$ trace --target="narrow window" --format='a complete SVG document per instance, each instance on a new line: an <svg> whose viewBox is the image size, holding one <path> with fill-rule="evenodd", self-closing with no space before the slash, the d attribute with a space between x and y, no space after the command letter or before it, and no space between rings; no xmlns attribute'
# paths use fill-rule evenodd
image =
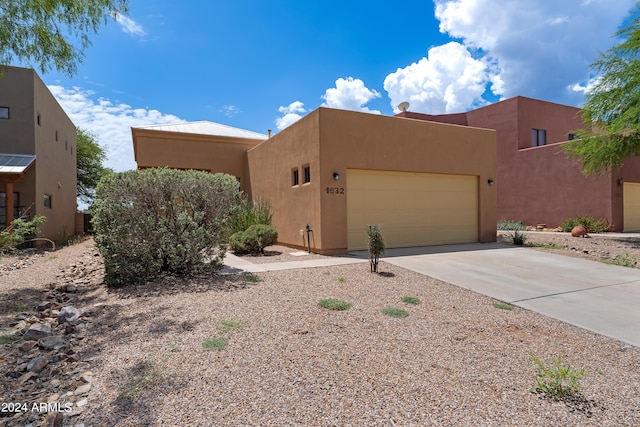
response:
<svg viewBox="0 0 640 427"><path fill-rule="evenodd" d="M0 119L9 119L9 107L0 107Z"/></svg>
<svg viewBox="0 0 640 427"><path fill-rule="evenodd" d="M298 168L293 168L292 171L292 186L296 186L299 185L299 172Z"/></svg>
<svg viewBox="0 0 640 427"><path fill-rule="evenodd" d="M546 130L542 129L532 129L532 141L531 146L533 147L546 145Z"/></svg>
<svg viewBox="0 0 640 427"><path fill-rule="evenodd" d="M309 183L310 181L310 167L311 166L307 165L303 167L304 173L304 183Z"/></svg>
<svg viewBox="0 0 640 427"><path fill-rule="evenodd" d="M68 141L65 141L65 150L68 150Z"/></svg>
<svg viewBox="0 0 640 427"><path fill-rule="evenodd" d="M58 131L56 131L55 134L55 140L57 143L58 139Z"/></svg>
<svg viewBox="0 0 640 427"><path fill-rule="evenodd" d="M37 125L40 126L41 124L41 117L39 113L37 116Z"/></svg>
<svg viewBox="0 0 640 427"><path fill-rule="evenodd" d="M44 194L44 207L50 209L52 209L52 196L48 194Z"/></svg>

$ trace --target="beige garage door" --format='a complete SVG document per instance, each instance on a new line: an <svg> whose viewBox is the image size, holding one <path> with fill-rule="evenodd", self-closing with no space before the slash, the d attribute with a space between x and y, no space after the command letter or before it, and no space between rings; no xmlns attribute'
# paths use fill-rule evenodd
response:
<svg viewBox="0 0 640 427"><path fill-rule="evenodd" d="M629 183L625 182L623 188L623 205L624 231L640 231L640 183Z"/></svg>
<svg viewBox="0 0 640 427"><path fill-rule="evenodd" d="M348 245L349 250L367 249L366 225L379 225L387 248L429 245L478 242L478 180L476 176L364 170L349 169L347 173L347 211Z"/></svg>

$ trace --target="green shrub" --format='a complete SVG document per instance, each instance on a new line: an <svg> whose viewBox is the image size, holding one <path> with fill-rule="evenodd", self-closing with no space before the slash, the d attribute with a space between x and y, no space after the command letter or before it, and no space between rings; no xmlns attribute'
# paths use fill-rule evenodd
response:
<svg viewBox="0 0 640 427"><path fill-rule="evenodd" d="M398 308L391 307L387 308L383 308L382 313L391 317L400 318L404 318L409 316L409 314L406 310Z"/></svg>
<svg viewBox="0 0 640 427"><path fill-rule="evenodd" d="M8 227L0 232L0 254L10 253L16 250L17 247L39 232L40 226L46 222L46 217L41 215L36 215L33 219L29 220L22 218L14 219Z"/></svg>
<svg viewBox="0 0 640 427"><path fill-rule="evenodd" d="M243 253L264 253L264 248L274 244L277 242L278 234L275 228L268 225L260 224L250 226L247 230L237 232L232 235L229 240L230 247L234 252Z"/></svg>
<svg viewBox="0 0 640 427"><path fill-rule="evenodd" d="M493 307L500 309L509 311L513 310L514 307L512 305L505 303L495 303L494 302Z"/></svg>
<svg viewBox="0 0 640 427"><path fill-rule="evenodd" d="M420 302L419 298L415 297L407 296L403 296L401 300L405 303L415 305L419 304Z"/></svg>
<svg viewBox="0 0 640 427"><path fill-rule="evenodd" d="M341 311L349 309L351 306L351 304L345 301L332 298L323 299L319 300L318 305L321 307L333 310Z"/></svg>
<svg viewBox="0 0 640 427"><path fill-rule="evenodd" d="M261 199L251 202L244 197L241 202L236 206L228 223L228 230L230 235L246 230L253 225L271 225L272 216L270 204L268 201Z"/></svg>
<svg viewBox="0 0 640 427"><path fill-rule="evenodd" d="M224 349L229 343L229 339L224 337L213 337L215 338L210 338L203 341L202 345L205 350L217 350L219 351Z"/></svg>
<svg viewBox="0 0 640 427"><path fill-rule="evenodd" d="M507 231L510 238L512 244L522 246L526 240L526 236L524 232L526 228L524 224L520 221L512 220L503 220L498 223L498 230Z"/></svg>
<svg viewBox="0 0 640 427"><path fill-rule="evenodd" d="M233 209L240 200L239 184L234 176L195 171L183 171L164 168L155 168L110 174L102 178L95 191L95 201L91 209L96 244L104 259L106 283L111 286L120 286L144 282L155 278L163 272L178 274L192 274L221 269L225 250L227 223Z"/></svg>
<svg viewBox="0 0 640 427"><path fill-rule="evenodd" d="M378 269L379 258L382 253L384 253L385 247L384 240L379 228L380 227L369 225L367 227L368 244L369 252L370 267L370 271L377 273Z"/></svg>
<svg viewBox="0 0 640 427"><path fill-rule="evenodd" d="M542 393L554 399L559 399L571 395L578 395L580 391L579 379L585 374L582 368L575 370L567 363L563 362L559 356L555 359L551 365L547 366L537 357L531 356L532 363L537 372L535 383L529 390L534 393Z"/></svg>
<svg viewBox="0 0 640 427"><path fill-rule="evenodd" d="M616 255L613 259L606 262L616 265L634 268L638 262L638 259L626 252Z"/></svg>
<svg viewBox="0 0 640 427"><path fill-rule="evenodd" d="M608 232L612 230L612 226L611 226L606 219L594 219L593 217L586 215L580 216L580 215L573 218L566 219L560 226L564 232L570 232L574 227L578 225L582 225L586 227L588 233L597 233Z"/></svg>
<svg viewBox="0 0 640 427"><path fill-rule="evenodd" d="M515 229L520 230L525 230L525 225L521 222L523 221L511 220L502 220L498 222L497 227L498 230L510 231Z"/></svg>

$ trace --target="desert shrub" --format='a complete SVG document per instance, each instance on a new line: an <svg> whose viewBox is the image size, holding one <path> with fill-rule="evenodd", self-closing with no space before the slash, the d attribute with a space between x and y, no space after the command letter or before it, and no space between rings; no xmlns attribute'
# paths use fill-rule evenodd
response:
<svg viewBox="0 0 640 427"><path fill-rule="evenodd" d="M264 248L276 243L278 235L276 229L268 225L260 224L256 224L250 226L247 230L234 233L229 240L229 246L234 252L245 253L264 253Z"/></svg>
<svg viewBox="0 0 640 427"><path fill-rule="evenodd" d="M108 285L119 286L145 282L158 276L163 272L178 274L194 274L221 268L225 250L227 223L233 209L240 200L239 185L234 176L195 171L183 171L164 168L156 168L111 174L102 178L95 191L95 202L91 209L96 244L104 259L105 267L105 280Z"/></svg>
<svg viewBox="0 0 640 427"><path fill-rule="evenodd" d="M14 252L18 246L28 240L31 236L35 236L39 231L40 226L46 222L46 216L38 215L29 221L23 218L18 218L12 221L8 227L0 232L0 254L4 254Z"/></svg>
<svg viewBox="0 0 640 427"><path fill-rule="evenodd" d="M529 390L533 393L541 393L553 399L559 399L571 395L579 395L580 391L580 379L584 374L584 369L575 369L571 367L569 363L563 361L559 356L553 360L552 364L546 365L539 357L531 356L532 365L536 371L536 378L534 384Z"/></svg>
<svg viewBox="0 0 640 427"><path fill-rule="evenodd" d="M564 232L570 232L574 227L578 225L582 225L586 228L588 233L598 233L607 232L611 231L612 227L606 219L594 219L593 217L586 215L579 215L574 218L570 218L565 220L560 226Z"/></svg>
<svg viewBox="0 0 640 427"><path fill-rule="evenodd" d="M232 215L228 223L228 227L229 235L246 230L253 225L271 225L272 216L270 203L263 199L258 199L252 202L245 198L243 198L241 202L234 208Z"/></svg>
<svg viewBox="0 0 640 427"><path fill-rule="evenodd" d="M525 230L525 225L521 222L523 221L515 220L502 220L498 222L497 227L498 230L508 231L516 229L521 230Z"/></svg>
<svg viewBox="0 0 640 427"><path fill-rule="evenodd" d="M369 250L370 270L372 272L378 272L378 268L379 258L382 253L384 253L385 247L384 240L379 228L380 227L369 225L367 226L368 246Z"/></svg>
<svg viewBox="0 0 640 427"><path fill-rule="evenodd" d="M506 231L510 239L512 244L522 246L526 240L526 236L524 232L526 228L524 224L520 221L512 220L503 220L498 223L498 230Z"/></svg>

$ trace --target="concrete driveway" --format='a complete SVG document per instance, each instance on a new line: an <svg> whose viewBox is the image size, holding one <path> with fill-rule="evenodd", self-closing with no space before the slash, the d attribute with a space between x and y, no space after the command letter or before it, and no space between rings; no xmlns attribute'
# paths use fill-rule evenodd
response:
<svg viewBox="0 0 640 427"><path fill-rule="evenodd" d="M640 270L538 251L530 248L520 248L497 243L488 243L415 248L387 249L382 259L386 262L480 293L625 342L640 347ZM361 253L352 253L359 257L368 255Z"/></svg>

